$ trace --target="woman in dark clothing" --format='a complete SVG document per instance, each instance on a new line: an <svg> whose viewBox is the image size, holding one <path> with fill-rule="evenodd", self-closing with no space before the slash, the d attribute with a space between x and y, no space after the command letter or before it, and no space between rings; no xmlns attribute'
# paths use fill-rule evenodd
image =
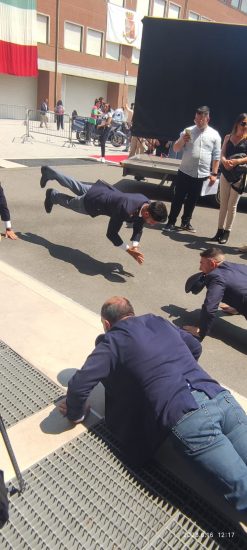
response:
<svg viewBox="0 0 247 550"><path fill-rule="evenodd" d="M59 130L61 126L62 131L64 128L64 109L62 100L58 100L56 105L55 112L56 114L57 130Z"/></svg>
<svg viewBox="0 0 247 550"><path fill-rule="evenodd" d="M111 108L109 104L105 104L103 114L101 118L101 123L96 127L99 129L100 133L100 137L99 137L101 149L101 162L105 162L105 145L108 138L109 133L111 124L112 122L112 113Z"/></svg>
<svg viewBox="0 0 247 550"><path fill-rule="evenodd" d="M210 240L219 242L220 244L224 244L228 241L235 216L240 195L238 191L242 183L242 179L245 175L239 177L239 181L235 182L234 177L231 183L231 170L240 165L247 163L247 113L242 113L237 118L233 127L232 133L225 136L222 148L221 157L220 195L220 208L218 224L218 229L216 235ZM232 158L232 155L242 154L242 158Z"/></svg>

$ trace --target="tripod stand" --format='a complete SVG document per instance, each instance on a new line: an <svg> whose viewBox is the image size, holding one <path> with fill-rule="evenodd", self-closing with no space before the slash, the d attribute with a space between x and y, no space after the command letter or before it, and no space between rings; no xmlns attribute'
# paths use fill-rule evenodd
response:
<svg viewBox="0 0 247 550"><path fill-rule="evenodd" d="M1 414L0 415L0 431L7 450L18 481L19 487L19 492L21 493L24 491L25 487L25 482L22 476L18 465L11 445Z"/></svg>

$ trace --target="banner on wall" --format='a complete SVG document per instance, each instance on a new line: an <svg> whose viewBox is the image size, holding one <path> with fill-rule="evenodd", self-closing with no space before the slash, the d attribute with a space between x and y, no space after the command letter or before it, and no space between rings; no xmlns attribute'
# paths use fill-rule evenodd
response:
<svg viewBox="0 0 247 550"><path fill-rule="evenodd" d="M107 33L106 37L107 41L130 46L140 49L141 47L142 27L142 23L140 18L137 12L122 8L112 4L108 3L107 22Z"/></svg>
<svg viewBox="0 0 247 550"><path fill-rule="evenodd" d="M35 77L38 75L37 58L37 36L36 27L37 23L36 0L0 0L0 73L2 73L19 76Z"/></svg>

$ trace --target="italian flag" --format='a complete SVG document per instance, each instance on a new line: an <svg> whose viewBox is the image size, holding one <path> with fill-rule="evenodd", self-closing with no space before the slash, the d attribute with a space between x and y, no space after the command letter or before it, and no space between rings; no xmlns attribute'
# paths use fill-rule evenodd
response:
<svg viewBox="0 0 247 550"><path fill-rule="evenodd" d="M5 73L19 76L36 77L38 73L37 64L37 51L36 28L37 15L36 12L36 0L0 0L0 73Z"/></svg>

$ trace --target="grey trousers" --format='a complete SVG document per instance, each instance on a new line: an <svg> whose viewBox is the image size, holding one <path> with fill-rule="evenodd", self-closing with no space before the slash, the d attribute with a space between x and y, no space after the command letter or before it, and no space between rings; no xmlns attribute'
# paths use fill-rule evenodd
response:
<svg viewBox="0 0 247 550"><path fill-rule="evenodd" d="M45 174L49 180L55 180L62 186L70 190L78 196L74 197L63 193L60 193L53 188L51 195L51 200L53 204L59 204L59 205L72 210L79 213L83 214L87 214L84 204L84 199L87 192L91 187L93 185L91 184L78 181L71 177L65 175L57 171L50 167L47 167L45 173Z"/></svg>

